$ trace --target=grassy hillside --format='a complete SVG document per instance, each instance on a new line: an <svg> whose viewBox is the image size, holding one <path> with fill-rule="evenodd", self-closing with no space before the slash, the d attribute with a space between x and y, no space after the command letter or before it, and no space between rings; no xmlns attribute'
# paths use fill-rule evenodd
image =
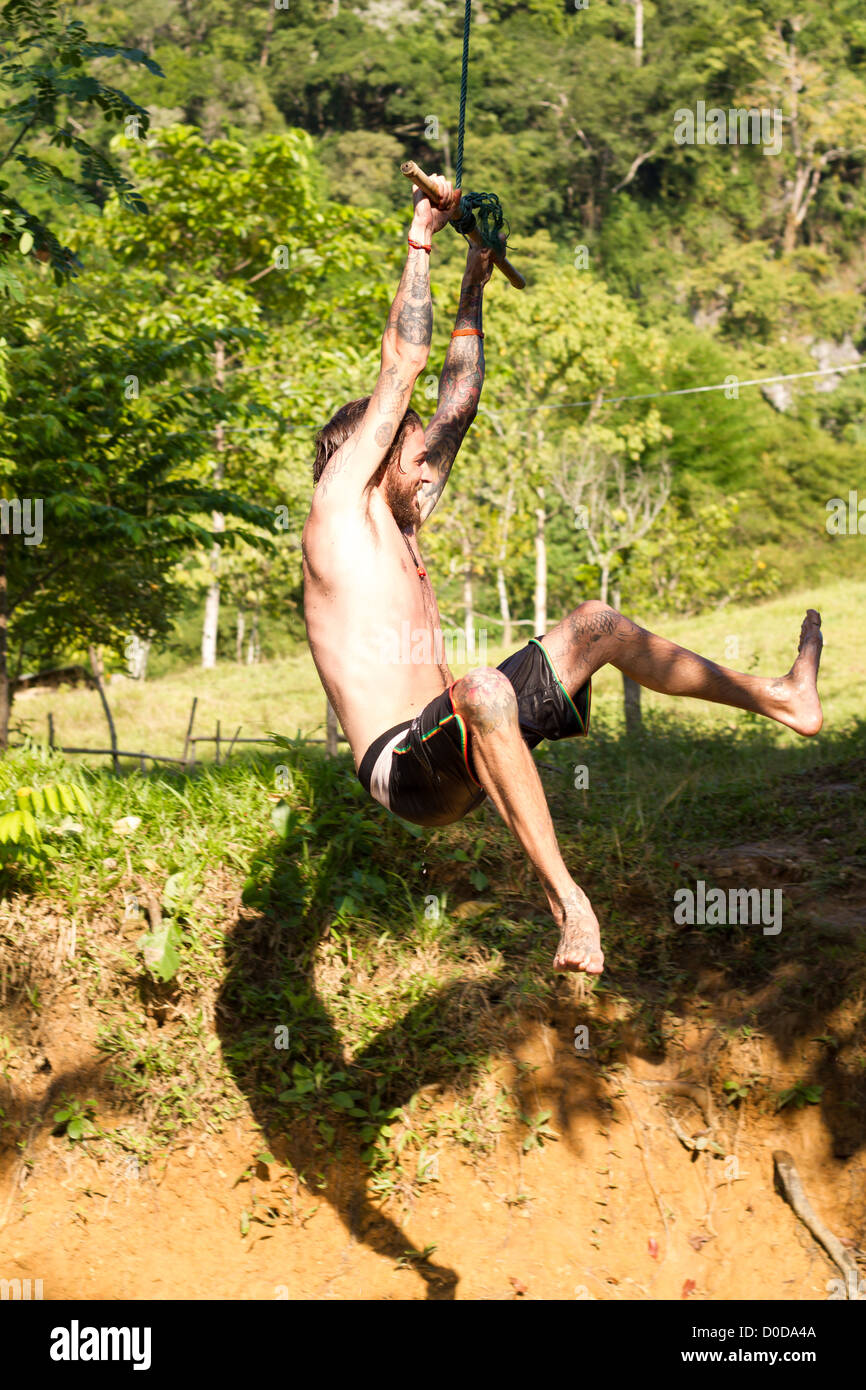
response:
<svg viewBox="0 0 866 1390"><path fill-rule="evenodd" d="M459 826L425 833L404 825L364 798L346 752L330 763L321 749L297 744L190 773L112 774L36 750L11 754L0 767L3 802L18 784L77 779L88 790L94 814L54 821L46 867L7 872L0 921L0 1087L4 1114L0 1174L63 1150L109 1164L125 1154L148 1172L197 1135L220 1135L242 1120L259 1127L261 1161L293 1175L295 1197L283 1207L246 1176L239 1238L299 1220L298 1193L327 1204L380 1254L407 1248L382 1202L413 1203L451 1155L478 1166L509 1149L543 1154L563 1128L526 1069L524 1043L542 1027L569 1041L575 1025L586 1025L590 1042L579 1072L594 1097L588 1115L616 1116L636 1057L678 1068L683 1031L699 1025L711 1039L688 1063L687 1075L708 1085L719 1112L706 1180L751 1124L785 1128L790 1142L806 1111L819 1114L832 1172L844 1173L865 1142L866 1054L863 1050L866 736L858 693L863 672L862 588L833 586L812 595L827 618L826 731L810 743L731 712L648 701L646 737L628 741L621 731L616 678L600 676L590 739L536 751L565 856L597 907L607 956L606 974L589 990L550 971L556 933L520 850L486 806ZM203 718L258 729L314 729L323 704L304 657L259 669L173 677L115 693L122 738L177 750L192 690L202 696ZM675 635L720 657L730 635L740 639L740 663L776 671L788 666L805 597L674 626ZM713 884L780 889L785 928L773 937L756 926L679 926L673 921L673 893L699 876ZM50 699L60 731L79 740L102 734L90 696L72 693ZM176 958L161 981L146 964L143 950L169 927ZM575 764L589 767L589 788L574 790ZM81 1138L68 1133L70 1114L90 1121ZM415 1249L410 1258L433 1280L428 1253ZM742 1086L735 1109L723 1105L731 1080Z"/></svg>

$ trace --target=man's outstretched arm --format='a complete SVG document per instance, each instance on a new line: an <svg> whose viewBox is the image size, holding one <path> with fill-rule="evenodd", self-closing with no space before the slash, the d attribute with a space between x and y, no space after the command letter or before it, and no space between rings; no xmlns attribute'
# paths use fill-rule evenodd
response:
<svg viewBox="0 0 866 1390"><path fill-rule="evenodd" d="M490 253L470 245L454 330L440 378L437 409L425 435L428 468L434 473L434 480L422 486L419 495L422 525L436 505L448 479L452 465L464 437L476 414L484 377L483 340L481 336L483 291L492 271Z"/></svg>
<svg viewBox="0 0 866 1390"><path fill-rule="evenodd" d="M432 235L446 225L454 194L451 184L436 175L434 180L445 211L432 207L427 197L414 188L414 216L409 231L409 248L400 284L393 302L382 341L380 374L359 429L330 458L318 483L313 502L320 504L329 495L348 505L358 504L388 451L411 398L414 384L426 365L432 333L432 308L429 272L429 251Z"/></svg>

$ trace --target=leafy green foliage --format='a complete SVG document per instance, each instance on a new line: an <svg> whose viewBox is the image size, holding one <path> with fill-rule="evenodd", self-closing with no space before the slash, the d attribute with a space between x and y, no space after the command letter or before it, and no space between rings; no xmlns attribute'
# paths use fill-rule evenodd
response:
<svg viewBox="0 0 866 1390"><path fill-rule="evenodd" d="M20 311L7 328L9 393L1 404L0 489L6 496L39 498L43 545L15 536L6 539L10 649L34 664L51 661L59 650L105 644L121 653L129 631L145 637L167 633L183 595L175 579L178 561L212 539L205 514L216 509L237 519L224 543L267 545L274 514L211 481L202 465L214 420L235 414L237 408L209 384L179 383L178 374L193 371L213 353L214 332L195 328L166 339L138 328L134 299L107 322L113 292L100 276L92 280L85 295L39 301L42 317ZM235 334L225 327L222 336L232 342Z"/></svg>
<svg viewBox="0 0 866 1390"><path fill-rule="evenodd" d="M823 1085L808 1084L804 1082L797 1082L793 1087L787 1088L778 1094L777 1111L790 1105L795 1109L802 1109L807 1105L812 1105L820 1103L824 1089Z"/></svg>
<svg viewBox="0 0 866 1390"><path fill-rule="evenodd" d="M0 866L15 863L33 865L43 862L48 852L43 833L46 827L52 825L57 816L92 815L92 808L86 792L76 784L48 782L41 785L18 787L14 794L17 805L12 809L0 811Z"/></svg>
<svg viewBox="0 0 866 1390"><path fill-rule="evenodd" d="M723 1084L724 1100L727 1105L731 1105L743 1101L748 1100L751 1088L753 1083L749 1081L740 1081L733 1079L728 1079Z"/></svg>
<svg viewBox="0 0 866 1390"><path fill-rule="evenodd" d="M691 511L670 503L663 512L656 527L634 547L623 563L622 579L616 570L615 581L622 584L623 602L631 609L691 614L723 602L753 600L771 595L779 586L779 574L755 553L748 553L737 530L739 504L735 498L694 505Z"/></svg>
<svg viewBox="0 0 866 1390"><path fill-rule="evenodd" d="M180 968L181 960L179 949L182 943L181 921L187 918L198 887L192 871L188 868L174 872L169 876L163 888L159 916L151 931L144 933L138 941L138 948L141 952L147 969L156 981L165 983L174 978Z"/></svg>
<svg viewBox="0 0 866 1390"><path fill-rule="evenodd" d="M468 583L480 614L496 614L503 587L516 617L533 612L536 517L543 510L548 548L548 611L552 619L595 593L599 574L560 493L571 464L596 447L648 472L670 460L674 492L654 531L620 558L614 579L634 610L685 612L790 585L808 563L855 562L853 547L830 552L819 511L830 491L844 496L857 474L866 420L861 374L831 390L796 384L784 409L750 389L613 405L611 397L811 368L820 346L863 350L862 256L866 228L865 22L855 0L794 17L777 0L647 0L642 62L636 62L633 8L596 0L585 11L543 0L490 5L475 20L466 163L468 187L495 189L513 224L513 258L529 275L519 298L495 278L486 307L488 374L480 412L425 541L438 572L442 616L455 627ZM0 171L16 179L0 207L9 207L0 270L13 276L24 257L57 261L73 231L88 243L88 290L99 305L83 340L97 367L93 392L71 431L65 368L46 350L12 447L29 464L32 437L45 457L59 449L63 489L46 489L55 536L96 514L79 481L91 467L101 474L102 518L124 531L134 583L114 564L115 615L61 557L53 600L69 612L94 610L88 626L65 621L46 628L14 618L12 658L96 637L119 648L126 629L163 640L217 572L225 597L251 625L269 618L279 631L298 630L301 535L309 494L313 434L343 401L370 391L377 370L379 336L399 268L408 189L397 172L400 157L447 171L453 165L462 11L390 4L341 6L296 0L284 11L261 5L236 25L230 0L138 5L80 2L70 23L55 5L6 5L1 84L12 142L28 121L40 64L52 68L41 110ZM118 384L106 361L112 354L127 378L152 345L165 351L162 399L152 377L131 408L171 462L166 499L130 502L125 520L106 483L130 439L95 399L106 382ZM782 107L784 144L772 159L760 147L678 145L672 137L677 108L708 104ZM436 240L436 336L414 403L428 417L458 285L462 244L448 233ZM38 293L8 335L17 392L57 325ZM212 463L238 498L254 499L260 511L235 514L226 498L206 493ZM172 526L187 533L164 572L152 574L154 554ZM10 196L32 191L47 239L42 243ZM228 518L217 565L208 509ZM4 497L22 493L21 472L3 476ZM97 426L81 452L76 441L90 414ZM70 497L65 454L81 459ZM215 344L225 346L224 380L216 382ZM106 83L121 68L126 91ZM48 376L65 385L49 400ZM28 565L29 584L49 566Z"/></svg>
<svg viewBox="0 0 866 1390"><path fill-rule="evenodd" d="M8 177L0 178L0 290L14 299L23 299L22 283L9 259L16 241L19 255L48 263L60 284L81 270L79 255L58 240L50 225L47 204L100 206L111 192L128 211L146 213L147 205L119 167L87 138L80 118L96 113L105 122L122 123L144 136L151 122L147 109L91 71L93 60L120 58L161 78L162 69L141 49L89 41L84 22L67 18L64 8L54 2L35 4L30 0L9 0L0 11L0 96L12 98L0 111L0 127L5 126L11 138L0 154L0 168L11 160ZM60 163L48 157L48 151L58 151ZM38 140L43 147L38 154L30 151Z"/></svg>

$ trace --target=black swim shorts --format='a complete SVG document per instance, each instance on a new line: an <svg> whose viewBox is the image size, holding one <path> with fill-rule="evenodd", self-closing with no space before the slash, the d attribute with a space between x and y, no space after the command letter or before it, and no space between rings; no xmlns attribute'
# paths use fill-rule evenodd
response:
<svg viewBox="0 0 866 1390"><path fill-rule="evenodd" d="M472 756L471 737L462 717L454 711L450 686L432 700L411 722L399 724L381 734L366 751L356 775L367 792L395 815L425 827L452 824L483 802L486 795L477 779ZM505 659L498 668L510 681L517 697L519 726L525 743L531 749L544 739L554 741L588 734L592 682L587 681L572 699L560 680L546 649L534 638L522 649Z"/></svg>

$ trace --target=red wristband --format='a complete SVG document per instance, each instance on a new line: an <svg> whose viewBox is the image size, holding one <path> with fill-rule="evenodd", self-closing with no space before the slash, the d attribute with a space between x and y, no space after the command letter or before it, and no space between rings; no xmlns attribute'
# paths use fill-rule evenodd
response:
<svg viewBox="0 0 866 1390"><path fill-rule="evenodd" d="M424 251L429 255L431 252L431 247L414 241L410 238L407 238L409 246L414 249L418 249Z"/></svg>
<svg viewBox="0 0 866 1390"><path fill-rule="evenodd" d="M484 334L481 330L473 328L465 328L461 329L456 329L452 331L451 336L453 338L459 336L467 336L471 335L478 336L483 339L484 338Z"/></svg>

